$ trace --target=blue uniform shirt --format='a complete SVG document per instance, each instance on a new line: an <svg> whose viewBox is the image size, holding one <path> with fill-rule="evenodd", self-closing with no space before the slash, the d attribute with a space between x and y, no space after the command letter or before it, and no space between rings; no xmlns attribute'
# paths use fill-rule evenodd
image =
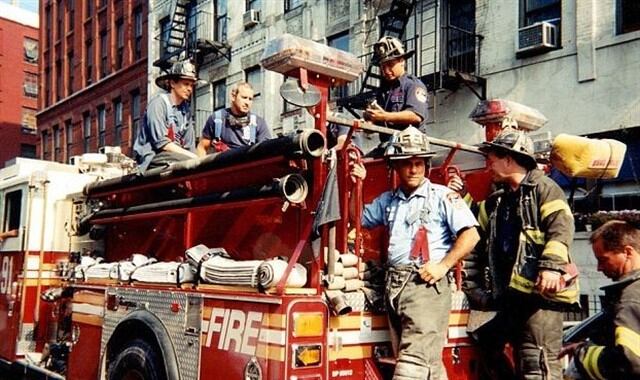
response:
<svg viewBox="0 0 640 380"><path fill-rule="evenodd" d="M406 110L412 111L421 117L421 122L418 128L424 132L428 114L428 96L425 84L419 79L413 75L405 74L397 80L390 82L383 82L376 94L376 102L385 110L389 112L398 112ZM405 129L409 125L387 123L387 127L401 130ZM386 141L391 137L388 135L380 134L381 141Z"/></svg>
<svg viewBox="0 0 640 380"><path fill-rule="evenodd" d="M410 255L416 233L422 223L426 223L430 261L439 262L446 255L451 248L457 235L462 229L478 225L477 221L469 208L457 193L444 186L432 183L427 179L407 198L400 189L383 193L370 204L365 207L362 217L362 225L366 228L371 228L382 225L386 226L389 231L388 261L390 265L411 264Z"/></svg>
<svg viewBox="0 0 640 380"><path fill-rule="evenodd" d="M248 127L231 126L227 117L227 115L231 110L227 109L221 111L221 118L223 121L223 126L221 130L220 139L223 142L231 149L239 148L250 145L250 132ZM256 133L255 144L265 140L271 139L271 133L264 119L257 115L254 114L256 118ZM211 140L215 140L215 112L207 120L202 132L202 137ZM251 112L246 116L249 117L252 113Z"/></svg>
<svg viewBox="0 0 640 380"><path fill-rule="evenodd" d="M146 170L155 155L160 152L165 145L172 142L189 151L195 151L195 136L191 120L190 110L188 101L178 105L171 104L169 93L164 92L155 96L150 100L143 118L143 122L137 133L136 139L133 146L134 156L139 166L142 171Z"/></svg>

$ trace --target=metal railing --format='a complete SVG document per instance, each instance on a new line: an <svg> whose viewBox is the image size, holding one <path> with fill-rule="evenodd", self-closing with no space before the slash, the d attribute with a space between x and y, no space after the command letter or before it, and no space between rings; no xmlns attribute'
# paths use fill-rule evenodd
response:
<svg viewBox="0 0 640 380"><path fill-rule="evenodd" d="M477 75L478 71L480 54L480 47L483 36L452 25L442 27L445 45L441 52L441 67L445 70L452 70Z"/></svg>

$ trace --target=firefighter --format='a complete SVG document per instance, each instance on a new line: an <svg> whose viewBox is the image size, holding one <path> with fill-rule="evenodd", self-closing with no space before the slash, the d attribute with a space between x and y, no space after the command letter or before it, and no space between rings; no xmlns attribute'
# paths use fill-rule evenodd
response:
<svg viewBox="0 0 640 380"><path fill-rule="evenodd" d="M597 269L615 282L602 288L606 294L603 302L604 320L604 329L600 329L601 338L595 337L588 341L566 348L563 353L573 353L575 366L582 378L599 380L608 379L640 379L640 225L634 225L626 221L614 220L601 225L590 237L593 251L598 263Z"/></svg>
<svg viewBox="0 0 640 380"><path fill-rule="evenodd" d="M208 119L203 129L201 138L198 144L197 151L199 156L205 156L209 151L212 146L216 152L252 145L271 138L271 133L264 119L250 111L253 101L254 95L254 91L251 85L246 82L239 82L232 87L231 96L231 107L224 110L215 111Z"/></svg>
<svg viewBox="0 0 640 380"><path fill-rule="evenodd" d="M373 62L379 66L383 79L380 87L376 92L375 101L365 109L364 118L376 124L380 124L393 129L402 130L411 125L415 126L424 132L428 114L428 107L427 102L428 96L426 87L422 81L416 77L406 73L406 60L416 52L412 51L406 52L401 41L394 37L384 36L374 46ZM389 140L389 136L381 134L380 139L382 146L369 154L373 156L380 156L384 151L384 143Z"/></svg>
<svg viewBox="0 0 640 380"><path fill-rule="evenodd" d="M479 205L478 218L482 240L465 261L468 275L463 285L473 309L497 311L495 318L473 334L480 344L486 370L493 379L561 379L561 366L557 357L561 347L562 335L563 311L577 304L578 293L576 281L564 285L562 275L568 271L571 260L569 248L573 238L574 224L572 214L561 188L537 168L531 139L522 132L506 128L495 140L480 147L487 155L487 166L497 190ZM514 348L515 372L504 354L504 348L507 341Z"/></svg>
<svg viewBox="0 0 640 380"><path fill-rule="evenodd" d="M149 102L143 120L143 125L138 131L133 148L135 158L142 172L148 169L165 166L173 162L198 157L195 153L195 139L190 110L189 100L197 80L195 65L188 61L179 61L173 64L169 72L156 78L155 82L163 91L152 98Z"/></svg>
<svg viewBox="0 0 640 380"><path fill-rule="evenodd" d="M448 324L448 317L451 306L451 289L448 273L453 266L470 252L479 239L476 229L477 222L470 210L457 193L443 186L431 183L427 178L432 153L425 135L414 127L408 127L393 138L385 153L389 165L399 176L399 187L392 191L385 192L365 207L362 218L363 228L386 226L389 234L388 259L385 295L391 330L399 340L397 361L393 379L424 379L439 380L447 378L442 361L442 352ZM361 164L354 164L352 172L353 177L364 178L367 173Z"/></svg>

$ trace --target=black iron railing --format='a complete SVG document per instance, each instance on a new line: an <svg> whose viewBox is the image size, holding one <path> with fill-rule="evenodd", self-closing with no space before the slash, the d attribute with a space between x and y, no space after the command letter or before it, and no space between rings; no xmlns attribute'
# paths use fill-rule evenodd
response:
<svg viewBox="0 0 640 380"><path fill-rule="evenodd" d="M453 70L477 76L478 72L480 53L480 47L483 36L455 26L450 25L442 27L443 32L444 46L441 50L441 65L442 71L447 70Z"/></svg>

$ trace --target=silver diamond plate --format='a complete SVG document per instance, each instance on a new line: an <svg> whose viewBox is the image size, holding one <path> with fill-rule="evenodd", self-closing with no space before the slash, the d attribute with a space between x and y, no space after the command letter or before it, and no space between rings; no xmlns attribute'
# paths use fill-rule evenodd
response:
<svg viewBox="0 0 640 380"><path fill-rule="evenodd" d="M168 333L176 353L181 379L188 380L197 380L200 366L200 342L203 298L197 294L188 294L183 292L136 289L108 288L107 294L115 294L119 300L137 305L137 308L120 307L116 310L106 310L104 320L101 343L101 354L104 358L106 345L119 322L131 312L142 309L147 310L156 316L162 322ZM180 304L180 312L172 312L170 306L174 303Z"/></svg>
<svg viewBox="0 0 640 380"><path fill-rule="evenodd" d="M365 297L363 291L356 291L354 292L343 292L346 302L346 303L352 307L352 311L365 311Z"/></svg>
<svg viewBox="0 0 640 380"><path fill-rule="evenodd" d="M23 324L21 331L21 335L19 338L17 349L17 352L22 354L28 352L34 352L36 349L35 333L34 328L34 324Z"/></svg>

